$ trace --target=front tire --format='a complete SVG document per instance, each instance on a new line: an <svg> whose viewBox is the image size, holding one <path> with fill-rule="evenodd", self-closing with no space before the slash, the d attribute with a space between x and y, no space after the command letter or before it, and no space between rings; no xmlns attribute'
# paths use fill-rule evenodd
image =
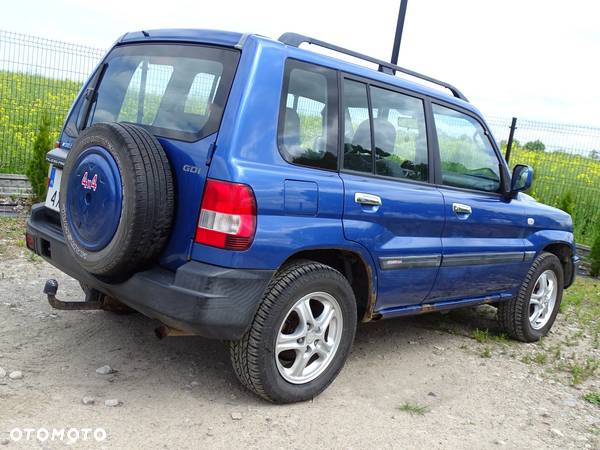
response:
<svg viewBox="0 0 600 450"><path fill-rule="evenodd" d="M355 333L357 320L356 301L351 287L343 275L331 267L317 262L299 261L282 269L270 283L249 330L241 340L230 343L231 361L237 377L243 385L266 400L276 403L290 403L308 400L315 397L329 386L341 370L350 352Z"/></svg>
<svg viewBox="0 0 600 450"><path fill-rule="evenodd" d="M534 342L548 334L557 316L562 298L564 283L564 275L561 261L553 254L545 252L538 256L532 265L516 297L498 305L498 319L501 327L513 338L524 342Z"/></svg>

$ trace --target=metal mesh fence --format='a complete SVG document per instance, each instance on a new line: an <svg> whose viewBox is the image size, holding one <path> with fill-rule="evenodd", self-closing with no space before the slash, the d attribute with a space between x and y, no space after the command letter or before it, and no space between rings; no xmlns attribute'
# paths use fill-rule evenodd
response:
<svg viewBox="0 0 600 450"><path fill-rule="evenodd" d="M584 126L549 123L518 119L509 161L511 167L517 164L527 164L534 168L534 182L530 194L540 201L566 210L573 215L576 238L580 243L590 243L600 227L600 129ZM505 153L510 129L511 119L506 119L493 117L487 121Z"/></svg>
<svg viewBox="0 0 600 450"><path fill-rule="evenodd" d="M33 143L42 118L47 115L56 137L78 90L106 51L100 49L0 30L0 173L12 173L23 174L31 157ZM540 201L569 210L574 217L576 238L583 243L590 242L600 223L600 128L556 124L518 119L510 161L511 167L519 163L531 165L535 170L534 184L530 193ZM505 152L511 122L509 118L490 117L488 123ZM185 105L192 113L204 114L204 100L208 92L202 80L198 80L198 104Z"/></svg>
<svg viewBox="0 0 600 450"><path fill-rule="evenodd" d="M57 136L66 114L82 84L104 54L105 50L0 30L0 173L25 173L37 131L44 115L48 117L53 133L53 137Z"/></svg>

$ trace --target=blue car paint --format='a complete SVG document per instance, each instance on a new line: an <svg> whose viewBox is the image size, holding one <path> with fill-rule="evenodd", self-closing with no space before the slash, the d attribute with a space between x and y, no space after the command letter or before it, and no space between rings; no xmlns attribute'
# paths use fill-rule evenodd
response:
<svg viewBox="0 0 600 450"><path fill-rule="evenodd" d="M501 252L524 252L527 221L525 210L518 200L508 201L497 194L477 193L446 188L439 188L444 198L446 220L442 237L443 255L445 259L471 254L493 254ZM507 291L519 285L532 261L522 262L505 262L499 266L495 264L470 264L441 267L435 289L431 293L428 300L433 301L458 297ZM472 214L468 217L462 217L452 212L454 202L472 206Z"/></svg>
<svg viewBox="0 0 600 450"><path fill-rule="evenodd" d="M358 242L368 248L378 262L380 258L424 255L441 256L442 250L441 234L445 222L443 196L435 186L418 183L403 182L347 173L341 173L345 188L343 227L345 238ZM378 307L384 308L400 304L410 304L421 303L427 296L432 288L438 272L438 266L409 269L398 267L391 270L382 270L378 263L380 283L378 293ZM358 205L353 198L355 192L367 193L379 196L383 202L380 207Z"/></svg>
<svg viewBox="0 0 600 450"><path fill-rule="evenodd" d="M198 214L208 170L206 162L211 145L215 142L216 135L214 134L193 143L163 138L158 139L168 157L172 167L180 169L173 171L177 201L173 226L170 238L160 260L160 264L169 269L174 270L190 259L192 240L195 234L198 218Z"/></svg>
<svg viewBox="0 0 600 450"><path fill-rule="evenodd" d="M153 30L126 34L118 41L118 45L154 41L199 43L241 48L241 56L218 133L195 143L185 143L172 139L160 138L173 168L178 194L177 210L171 237L160 263L172 271L189 259L224 267L246 269L277 269L293 255L305 250L338 249L356 253L366 265L370 276L370 295L376 302L373 315L386 317L427 311L434 307L450 307L507 299L514 295L534 256L554 242L574 246L570 217L560 211L529 200L521 194L511 201L478 193L457 191L440 186L381 179L291 165L282 158L277 148L277 127L285 59L294 58L402 88L462 108L481 118L479 111L471 104L431 88L361 66L303 49L286 46L277 41L256 35L200 30ZM257 231L252 245L247 251L230 251L192 243L204 184L207 177L251 185L257 199ZM524 253L523 260L500 264L444 265L444 259L499 252ZM395 270L382 270L382 257L431 257L429 266ZM383 208L362 209L351 200L355 191L371 192L375 187L385 202ZM463 227L467 221L453 216L451 209L454 201L475 205L470 227ZM73 141L63 132L60 144L68 148ZM213 142L216 146L210 165L205 164ZM535 220L535 226L526 226L529 218ZM191 166L199 169L193 173L184 169Z"/></svg>
<svg viewBox="0 0 600 450"><path fill-rule="evenodd" d="M318 185L316 182L310 181L284 180L284 213L287 215L299 215L316 216L318 212Z"/></svg>

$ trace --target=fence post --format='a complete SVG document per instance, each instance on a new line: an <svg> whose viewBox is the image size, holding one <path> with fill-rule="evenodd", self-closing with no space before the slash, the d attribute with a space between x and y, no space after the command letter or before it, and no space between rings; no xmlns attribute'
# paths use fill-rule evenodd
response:
<svg viewBox="0 0 600 450"><path fill-rule="evenodd" d="M513 117L511 123L509 135L507 143L505 158L507 163L509 163L513 141L514 135L516 129L517 119L516 117Z"/></svg>

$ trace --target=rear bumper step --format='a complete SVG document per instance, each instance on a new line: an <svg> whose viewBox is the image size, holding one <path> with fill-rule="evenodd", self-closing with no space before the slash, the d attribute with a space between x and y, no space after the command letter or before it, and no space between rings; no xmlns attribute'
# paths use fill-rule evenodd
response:
<svg viewBox="0 0 600 450"><path fill-rule="evenodd" d="M137 273L124 282L116 284L104 282L82 269L71 256L64 240L61 229L53 220L43 204L33 206L27 226L27 232L34 251L57 268L88 286L116 299L149 317L157 319L169 327L186 333L218 339L239 340L250 326L267 285L275 271L269 270L230 269L192 261L186 263L173 272L158 266Z"/></svg>

